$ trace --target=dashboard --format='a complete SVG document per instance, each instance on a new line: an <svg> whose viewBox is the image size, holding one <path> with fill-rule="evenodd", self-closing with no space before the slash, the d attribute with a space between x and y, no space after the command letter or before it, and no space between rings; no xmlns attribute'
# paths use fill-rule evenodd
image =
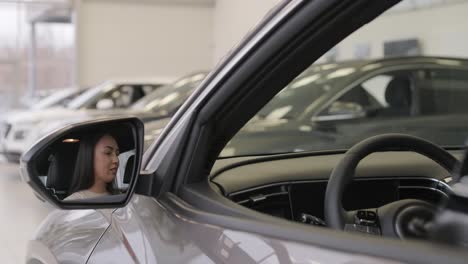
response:
<svg viewBox="0 0 468 264"><path fill-rule="evenodd" d="M324 220L324 200L327 182L325 181L315 181L311 182L293 182L277 184L230 194L229 198L239 204L260 212L290 220L299 221L303 218L304 214L314 216ZM450 187L445 183L441 181L428 178L403 178L397 179L385 178L381 179L362 179L354 181L346 190L344 194L343 206L347 211L368 208L376 208L392 202L404 199L418 199L426 201L433 204L437 204L447 197Z"/></svg>
<svg viewBox="0 0 468 264"><path fill-rule="evenodd" d="M305 218L310 217L323 221L324 217L324 198L329 175L335 166L344 155L333 153L327 155L293 154L254 158L236 158L217 161L211 176L211 182L218 186L224 196L241 205L260 212L290 220L304 222ZM375 208L398 200L411 198L423 200L433 204L437 204L447 197L450 192L451 174L433 161L416 153L399 151L375 153L363 160L359 165L356 171L355 180L346 188L343 199L343 207L347 210L354 210L368 208ZM459 159L462 155L462 151L454 151L453 155Z"/></svg>

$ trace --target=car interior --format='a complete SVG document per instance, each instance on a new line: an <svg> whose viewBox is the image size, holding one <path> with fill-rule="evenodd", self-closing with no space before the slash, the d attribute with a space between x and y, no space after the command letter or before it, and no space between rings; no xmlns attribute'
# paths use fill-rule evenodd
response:
<svg viewBox="0 0 468 264"><path fill-rule="evenodd" d="M317 226L327 226L325 214L325 205L327 186L332 172L346 154L334 152L326 153L312 153L304 153L273 155L265 157L251 157L220 159L216 163L211 173L210 180L217 187L224 196L238 204L259 212L289 220ZM402 200L415 199L426 202L435 207L447 198L451 191L450 183L452 179L451 172L433 160L429 157L410 151L398 151L394 150L374 153L363 159L359 164L356 170L354 179L345 189L342 200L343 208L347 211L351 211L382 207L387 204ZM425 234L421 230L408 230L400 236L408 237L424 238ZM463 151L458 150L449 152L459 159L463 156ZM348 175L353 175L354 171L348 171ZM412 221L412 217L404 221ZM368 230L362 233L372 233Z"/></svg>

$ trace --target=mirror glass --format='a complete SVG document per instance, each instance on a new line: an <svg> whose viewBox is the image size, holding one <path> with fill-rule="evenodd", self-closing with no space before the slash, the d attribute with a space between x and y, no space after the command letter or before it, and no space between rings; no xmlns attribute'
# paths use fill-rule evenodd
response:
<svg viewBox="0 0 468 264"><path fill-rule="evenodd" d="M51 196L63 202L86 200L92 199L95 201L105 197L115 196L124 198L127 191L136 173L135 155L136 151L136 134L130 124L120 123L116 125L96 125L85 127L72 131L64 133L53 141L49 146L40 151L34 160L33 165L37 174L37 178ZM106 197L105 201L113 201Z"/></svg>

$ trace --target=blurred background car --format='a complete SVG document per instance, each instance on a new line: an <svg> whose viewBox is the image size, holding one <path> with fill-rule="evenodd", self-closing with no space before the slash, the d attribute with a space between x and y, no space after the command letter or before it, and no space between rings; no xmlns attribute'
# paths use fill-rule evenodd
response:
<svg viewBox="0 0 468 264"><path fill-rule="evenodd" d="M145 122L152 122L145 146L148 147L151 142L162 129L161 125L166 123L201 82L207 74L206 72L196 72L183 77L172 84L160 86L156 89L151 85L152 92L145 92L145 95L138 100L132 105L122 104L123 101L131 102L132 100L128 98L123 99L118 97L129 95L120 91L110 93L113 99L105 98L97 99L91 96L93 94L104 94L89 90L81 96L70 102L65 109L52 108L39 112L26 112L16 115L16 120L13 115L2 125L3 137L3 141L0 139L0 145L2 152L9 162L15 163L19 162L20 156L36 141L43 136L56 129L72 123L100 118L125 115L138 117ZM133 87L133 89L142 89L149 84L139 85L134 84L130 86L127 84L123 87ZM156 124L158 124L158 130L151 129ZM116 105L120 106L124 105L128 108L121 107L113 108Z"/></svg>
<svg viewBox="0 0 468 264"><path fill-rule="evenodd" d="M98 86L87 90L79 96L70 101L65 107L56 107L40 109L32 109L29 111L19 112L15 114L10 114L0 121L0 151L9 162L17 163L21 154L31 146L38 139L48 133L67 124L80 121L91 120L97 117L104 117L124 114L120 110L124 109L166 83L168 80L143 79L128 81L123 80L117 81L108 81Z"/></svg>
<svg viewBox="0 0 468 264"><path fill-rule="evenodd" d="M33 95L27 95L23 97L19 100L19 106L16 108L23 109L27 109L43 100L44 99L52 95L58 91L62 90L60 89L48 89L46 90L42 90L38 91Z"/></svg>
<svg viewBox="0 0 468 264"><path fill-rule="evenodd" d="M255 153L274 153L297 152L306 150L341 149L348 149L356 142L386 132L405 133L423 138L447 147L459 145L467 136L464 127L468 129L468 114L465 107L468 96L467 86L468 60L455 58L423 57L407 57L375 60L363 60L333 64L312 66L272 100L236 135L224 149L221 155L238 156ZM457 127L451 130L446 127Z"/></svg>
<svg viewBox="0 0 468 264"><path fill-rule="evenodd" d="M53 107L66 107L70 101L81 94L87 90L85 89L81 89L74 87L76 88L66 88L55 90L50 94L41 99L36 102L30 102L27 106L11 108L7 106L0 112L0 120L4 120L7 117L29 112L32 110L39 110L48 108Z"/></svg>
<svg viewBox="0 0 468 264"><path fill-rule="evenodd" d="M86 89L72 88L62 88L64 89L57 90L35 103L31 104L25 108L6 109L0 116L0 120L6 118L3 116L10 116L25 112L29 112L32 110L39 110L48 108L53 107L66 107L71 100L78 96L86 91Z"/></svg>
<svg viewBox="0 0 468 264"><path fill-rule="evenodd" d="M468 75L468 60L455 58L421 57L394 58L375 60L357 60L339 63L314 65L308 69L264 107L253 119L249 121L224 149L220 156L240 156L255 153L270 153L297 152L306 149L348 149L354 142L389 131L399 132L403 130L409 134L422 137L445 146L456 145L466 137L466 133L458 133L460 130L448 130L442 127L468 124L468 114L464 110L465 103L468 99L468 93L463 90L468 84L464 76ZM163 118L145 123L145 149L158 137L171 118Z"/></svg>
<svg viewBox="0 0 468 264"><path fill-rule="evenodd" d="M192 93L197 86L201 83L208 73L209 72L197 72L180 79L171 85L168 85L159 89L135 103L131 108L132 111L147 113L151 113L151 118L143 120L145 123L145 132L144 149L146 150L153 141L162 131L165 125L168 123L172 116ZM137 114L135 115L141 117Z"/></svg>
<svg viewBox="0 0 468 264"><path fill-rule="evenodd" d="M35 104L31 105L30 105L29 109L37 110L46 108L59 106L62 107L66 107L71 100L80 95L86 91L86 89L74 88L65 88L57 91L46 97Z"/></svg>

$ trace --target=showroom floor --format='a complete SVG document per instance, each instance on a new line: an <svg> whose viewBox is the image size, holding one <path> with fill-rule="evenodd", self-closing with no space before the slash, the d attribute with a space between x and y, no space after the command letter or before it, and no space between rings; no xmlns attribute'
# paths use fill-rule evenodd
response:
<svg viewBox="0 0 468 264"><path fill-rule="evenodd" d="M21 181L17 164L6 164L0 156L0 209L3 213L0 216L0 251L1 263L24 263L27 241L31 239L36 228L52 209L50 205L42 202L36 198L28 185Z"/></svg>

